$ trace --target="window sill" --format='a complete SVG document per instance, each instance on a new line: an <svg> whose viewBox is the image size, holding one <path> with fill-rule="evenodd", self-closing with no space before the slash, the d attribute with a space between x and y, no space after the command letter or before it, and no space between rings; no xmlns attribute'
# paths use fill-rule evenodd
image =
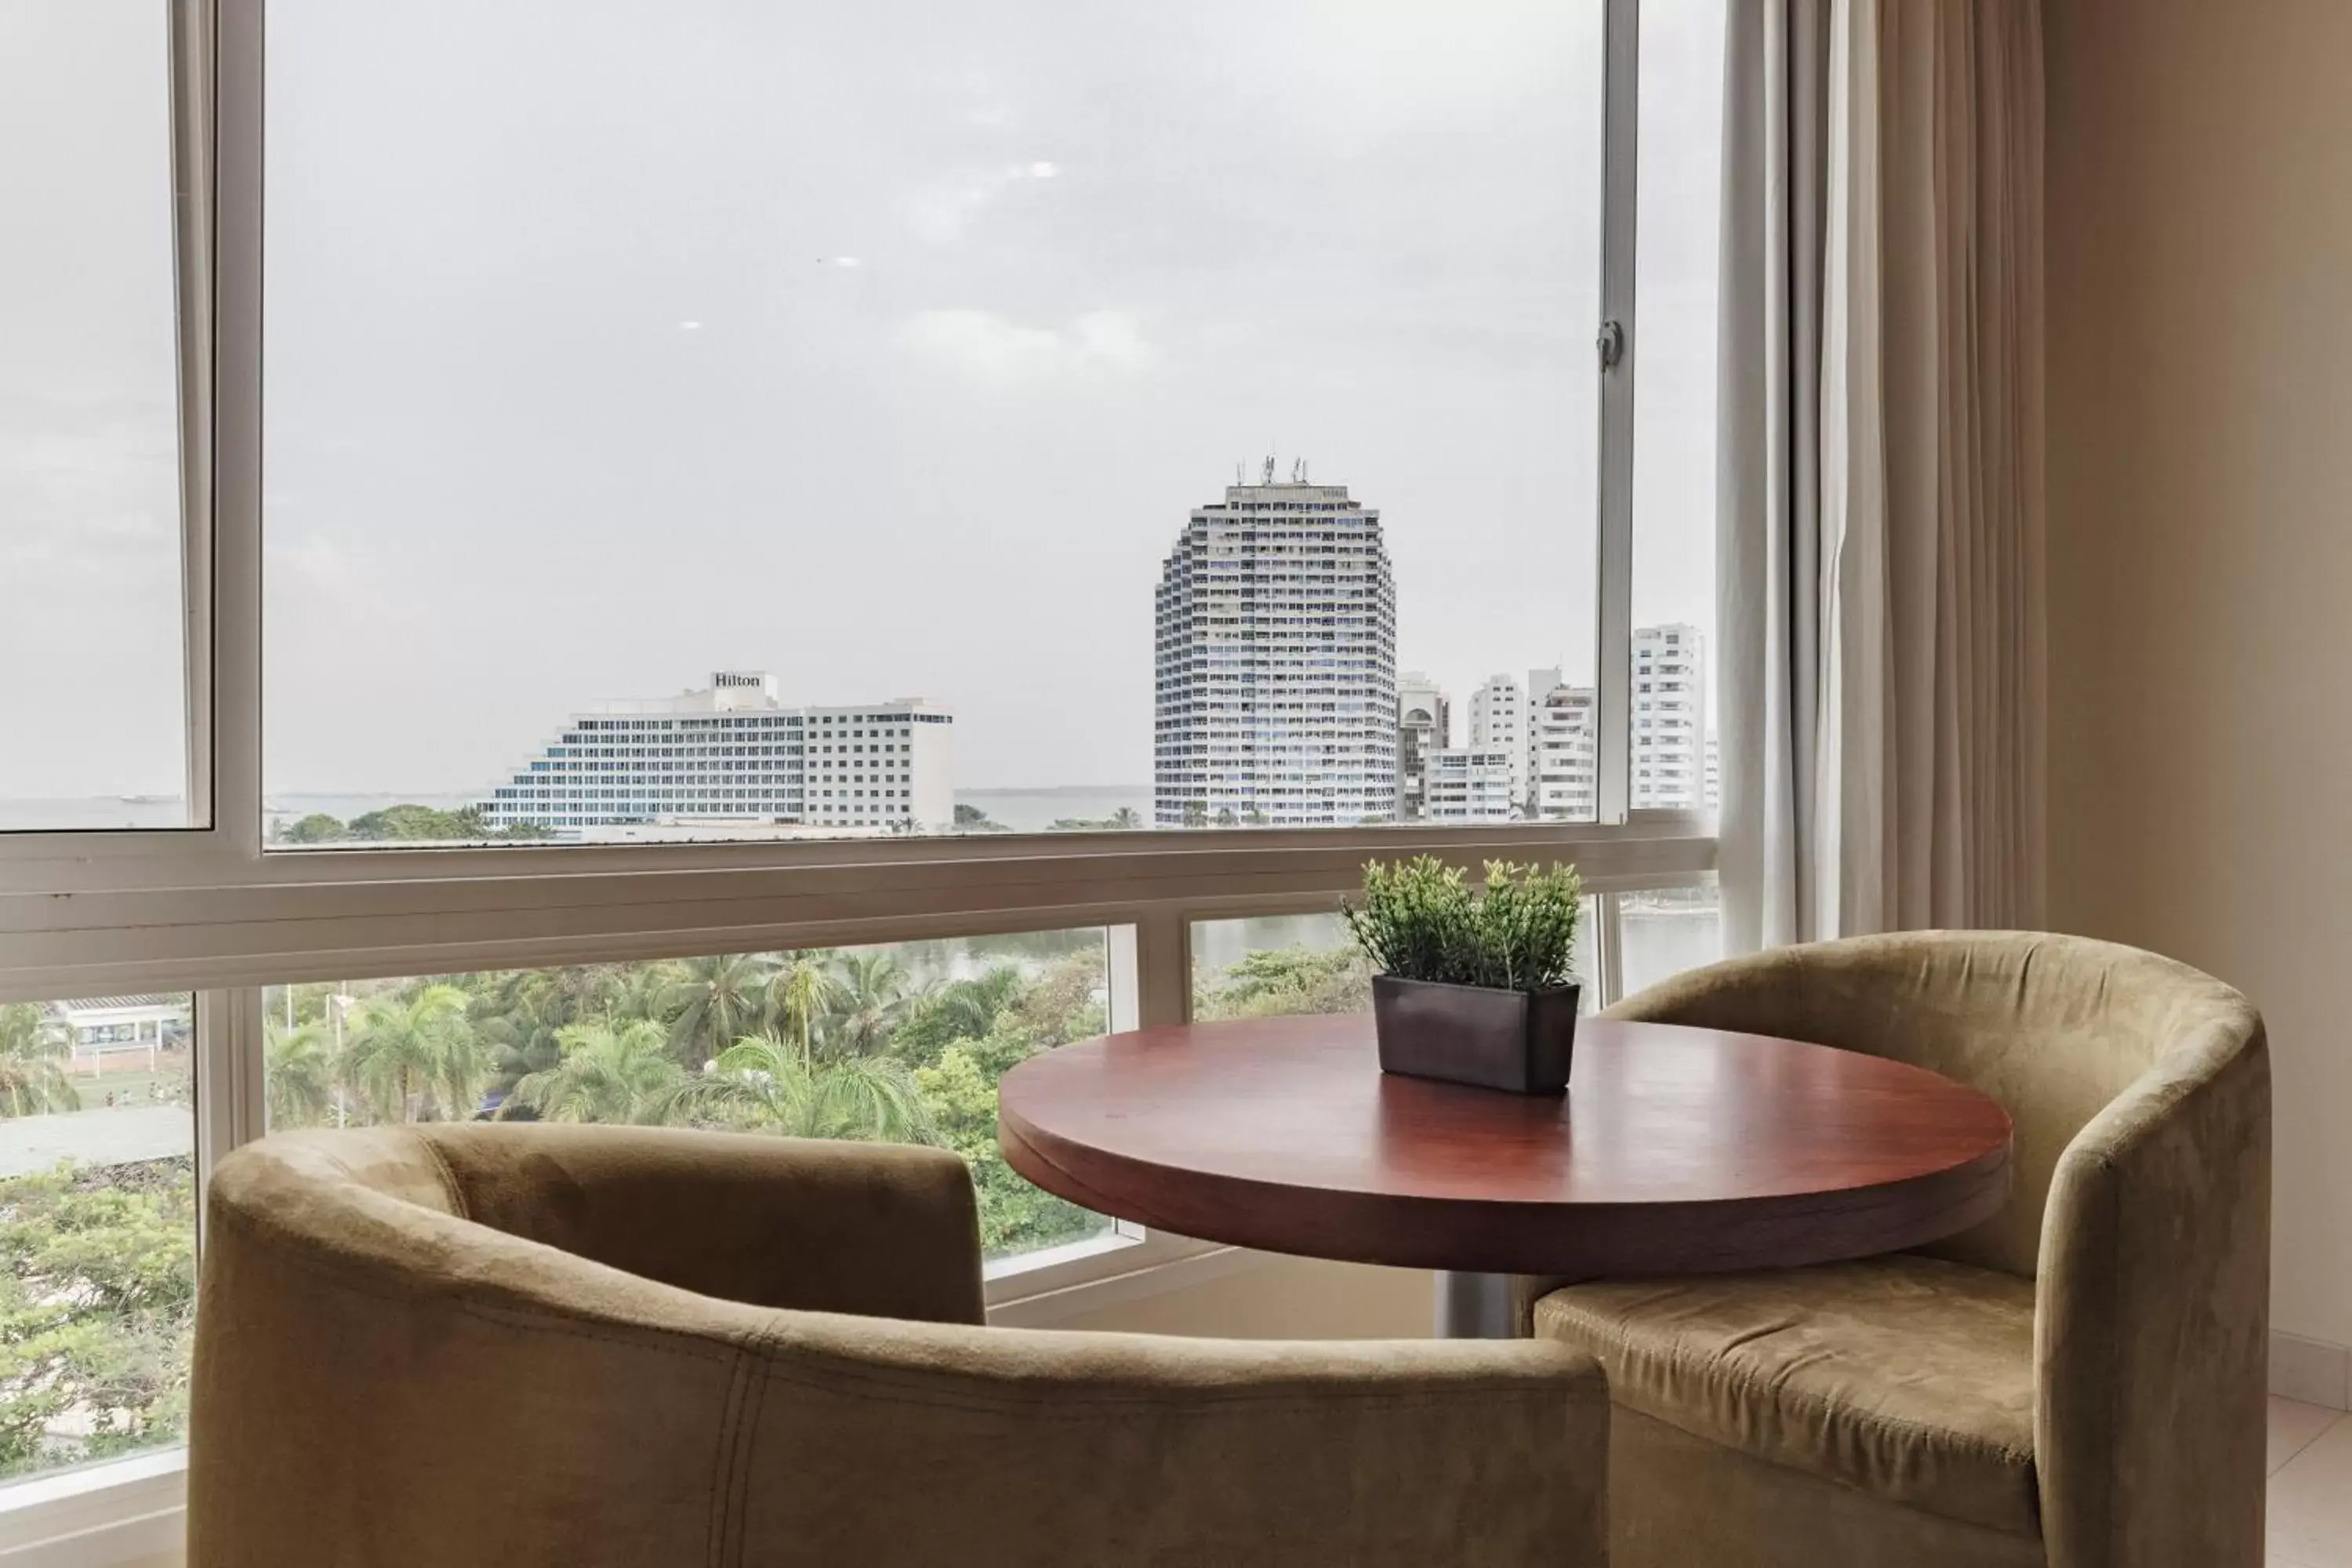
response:
<svg viewBox="0 0 2352 1568"><path fill-rule="evenodd" d="M185 1448L175 1447L26 1479L0 1489L0 1563L9 1568L100 1568L159 1556L176 1559L184 1548Z"/></svg>
<svg viewBox="0 0 2352 1568"><path fill-rule="evenodd" d="M1271 1255L1212 1243L1186 1242L1182 1252L1152 1260L1132 1253L1099 1260L1122 1267L1080 1281L1057 1283L1043 1278L1020 1281L1033 1289L990 1302L988 1319L992 1327L1051 1328L1092 1312L1190 1288L1268 1264L1274 1260Z"/></svg>

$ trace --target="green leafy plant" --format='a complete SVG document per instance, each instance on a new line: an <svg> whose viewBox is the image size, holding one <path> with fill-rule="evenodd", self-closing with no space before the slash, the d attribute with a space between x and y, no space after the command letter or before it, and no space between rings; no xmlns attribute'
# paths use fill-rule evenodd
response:
<svg viewBox="0 0 2352 1568"><path fill-rule="evenodd" d="M1342 912L1357 942L1379 972L1399 978L1533 992L1570 984L1581 911L1580 879L1573 866L1555 865L1548 872L1534 865L1487 862L1484 888L1473 889L1460 869L1423 857L1401 863L1370 862L1365 867L1363 902L1343 904Z"/></svg>

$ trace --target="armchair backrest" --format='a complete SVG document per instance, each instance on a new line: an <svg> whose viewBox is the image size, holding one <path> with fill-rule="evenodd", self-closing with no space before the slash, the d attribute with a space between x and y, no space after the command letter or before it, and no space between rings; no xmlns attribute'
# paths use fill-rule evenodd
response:
<svg viewBox="0 0 2352 1568"><path fill-rule="evenodd" d="M1627 1000L1612 1015L1777 1035L1906 1061L1976 1087L2000 1101L2014 1121L2012 1190L2007 1205L1983 1224L1919 1251L2026 1278L2037 1275L2054 1177L2069 1144L2151 1072L2170 1082L2160 1064L2215 1036L2242 1044L2260 1038L2260 1019L2242 994L2193 969L2138 950L2082 938L2035 933L1924 931L1860 938L1780 949L1693 971Z"/></svg>
<svg viewBox="0 0 2352 1568"><path fill-rule="evenodd" d="M189 1568L507 1567L518 1563L856 1563L883 1568L939 1564L1278 1563L1301 1568L1391 1568L1438 1561L1584 1568L1602 1563L1608 1392L1591 1359L1543 1342L1257 1342L983 1328L972 1185L961 1159L946 1151L646 1129L511 1124L273 1135L221 1161L209 1191L188 1459Z"/></svg>

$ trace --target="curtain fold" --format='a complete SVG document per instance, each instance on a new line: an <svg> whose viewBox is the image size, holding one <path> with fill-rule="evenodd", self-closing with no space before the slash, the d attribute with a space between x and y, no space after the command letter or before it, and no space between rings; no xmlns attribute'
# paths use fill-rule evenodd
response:
<svg viewBox="0 0 2352 1568"><path fill-rule="evenodd" d="M1725 924L1729 951L1895 928L2036 925L2043 910L2042 98L2039 0L1759 0L1732 6L1727 32L1717 517Z"/></svg>

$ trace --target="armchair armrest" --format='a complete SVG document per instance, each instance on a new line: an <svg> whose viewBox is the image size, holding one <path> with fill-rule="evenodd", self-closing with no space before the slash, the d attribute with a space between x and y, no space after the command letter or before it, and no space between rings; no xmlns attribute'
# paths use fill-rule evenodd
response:
<svg viewBox="0 0 2352 1568"><path fill-rule="evenodd" d="M2043 1539L2053 1568L2255 1568L2263 1535L2271 1191L2271 1086L2265 1036L2258 1016L2242 1003L2200 1027L2080 1132L2059 1161L2041 1244L2036 1323L2036 1460L2042 1484Z"/></svg>
<svg viewBox="0 0 2352 1568"><path fill-rule="evenodd" d="M975 1195L963 1161L941 1150L651 1128L467 1123L416 1129L444 1163L463 1217L636 1275L705 1295L758 1306L961 1323L981 1323L983 1305Z"/></svg>
<svg viewBox="0 0 2352 1568"><path fill-rule="evenodd" d="M812 1561L878 1564L1284 1564L1284 1568L1473 1565L1575 1568L1604 1563L1608 1395L1600 1367L1583 1354L1544 1342L1289 1343L1006 1330L984 1331L804 1319L780 1332L764 1371L741 1516L746 1562L797 1551Z"/></svg>

